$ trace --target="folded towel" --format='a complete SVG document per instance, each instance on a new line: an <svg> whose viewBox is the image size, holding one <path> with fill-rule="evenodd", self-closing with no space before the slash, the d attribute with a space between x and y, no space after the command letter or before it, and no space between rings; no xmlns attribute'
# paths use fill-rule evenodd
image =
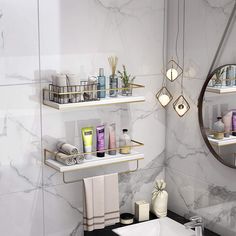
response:
<svg viewBox="0 0 236 236"><path fill-rule="evenodd" d="M63 142L59 142L58 141L57 146L58 151L59 151L66 154L70 155L74 155L79 153L78 148L70 144Z"/></svg>
<svg viewBox="0 0 236 236"><path fill-rule="evenodd" d="M83 162L85 158L86 157L82 154L79 154L75 156L76 161L78 164Z"/></svg>
<svg viewBox="0 0 236 236"><path fill-rule="evenodd" d="M75 158L73 157L67 157L69 156L63 153L59 153L59 151L55 156L56 160L61 163L69 166L74 165L77 163Z"/></svg>
<svg viewBox="0 0 236 236"><path fill-rule="evenodd" d="M91 231L97 229L101 229L107 226L112 225L118 223L120 218L119 205L118 177L118 174L112 174L110 175L100 176L89 178L84 179L84 231Z"/></svg>

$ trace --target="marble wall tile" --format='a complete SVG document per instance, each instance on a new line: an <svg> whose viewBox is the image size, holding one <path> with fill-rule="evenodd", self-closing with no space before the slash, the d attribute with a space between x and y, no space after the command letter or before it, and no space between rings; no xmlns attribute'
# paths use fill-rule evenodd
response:
<svg viewBox="0 0 236 236"><path fill-rule="evenodd" d="M0 97L1 101L0 110L0 128L1 132L0 137L1 154L0 167L1 172L0 177L0 195L9 193L34 189L41 185L41 136L40 113L40 108L39 85L22 85L20 86L14 86L0 87Z"/></svg>
<svg viewBox="0 0 236 236"><path fill-rule="evenodd" d="M6 236L4 235L11 236L33 236L31 235L39 236L43 236L43 207L42 194L42 190L30 190L27 191L10 194L0 196L0 209L1 207L0 216L1 221L0 226L0 234Z"/></svg>
<svg viewBox="0 0 236 236"><path fill-rule="evenodd" d="M41 38L42 70L57 70L62 71L69 70L74 73L78 73L86 78L88 74L98 74L98 67L105 67L105 70L109 75L110 71L107 61L108 56L115 54L119 57L120 64L126 64L131 73L138 75L160 73L162 58L160 54L162 46L163 1L158 1L151 0L145 1L121 1L87 0L78 1L74 0L66 1L62 1L54 0L49 2L44 0L40 0L40 22ZM50 16L50 22L47 21Z"/></svg>
<svg viewBox="0 0 236 236"><path fill-rule="evenodd" d="M235 222L236 192L229 187L224 185L218 185L214 182L205 182L190 176L186 175L179 171L174 170L170 168L166 168L166 180L168 184L167 188L169 195L169 200L168 205L169 209L174 211L181 215L183 215L187 218L194 215L199 215L203 217L206 224L206 227L221 235L228 236L234 236L236 231Z"/></svg>
<svg viewBox="0 0 236 236"><path fill-rule="evenodd" d="M184 94L190 103L191 109L183 118L179 118L171 106L167 109L166 152L166 157L165 161L166 171L166 179L170 198L169 205L170 209L182 215L198 214L203 216L207 222L207 226L216 232L225 236L231 235L235 235L235 227L232 222L234 221L235 194L236 186L233 180L236 175L236 171L219 163L209 151L201 135L198 120L198 98L203 84L205 80L220 39L232 8L233 1L213 1L204 0L200 1L186 1L186 8L185 67ZM231 63L235 62L234 50L232 44L235 39L236 30L235 23L232 25L228 39L224 45L222 52L216 63L215 67L221 64ZM170 11L168 16L173 24L177 16L176 2L169 1L170 5ZM180 81L168 85L175 98L180 94ZM174 37L168 39L169 50L168 55L175 55ZM170 26L171 22L169 25L169 31L176 30L176 23ZM183 47L179 46L180 59ZM180 45L183 41L180 37ZM180 28L180 35L183 33ZM180 1L182 7L183 1Z"/></svg>
<svg viewBox="0 0 236 236"><path fill-rule="evenodd" d="M0 85L13 84L32 83L39 82L39 78L38 73L39 69L39 61L38 56L39 52L38 37L38 15L37 0L32 1L28 0L19 0L21 1L13 0L10 1L6 0L1 0L0 3L1 7L0 8Z"/></svg>

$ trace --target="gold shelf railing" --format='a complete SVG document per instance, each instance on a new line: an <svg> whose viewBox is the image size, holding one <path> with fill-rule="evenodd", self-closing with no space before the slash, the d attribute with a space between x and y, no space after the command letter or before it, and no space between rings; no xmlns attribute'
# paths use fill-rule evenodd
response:
<svg viewBox="0 0 236 236"><path fill-rule="evenodd" d="M122 163L129 162L136 162L136 168L123 172L118 173L121 174L125 174L134 172L138 170L139 168L139 161L143 159L143 157L135 160L121 160L115 163L108 163L94 166L94 167L98 168L97 167L109 165ZM47 163L47 160L52 159L52 160L56 160L56 158L55 158L58 152L54 151L51 151L47 149L44 149L44 164L55 170L59 172L58 169ZM135 148L144 146L145 145L141 142L135 140L131 140L132 144L133 145L126 146L122 146L123 149L128 148L132 149ZM80 153L73 155L67 155L68 158L75 157L79 155L94 154L99 153L97 152L99 151L94 151L90 152L86 152ZM71 181L66 180L64 171L63 173L62 171L63 177L63 182L67 184L69 183L73 183L82 181L84 179L83 178ZM98 152L102 152L108 153L110 151L115 151L113 150L119 151L121 148L122 147L117 147L115 148L109 149L105 149L100 151ZM87 162L86 161L85 159L84 161L78 164L74 164L77 165L84 165L82 164ZM75 171L77 170L69 170L65 172L76 172ZM91 166L89 167L84 167L83 169L93 168L93 166ZM132 155L132 153L130 154L123 154L121 155L127 156ZM98 160L94 160L94 162L98 163L100 161ZM99 159L103 160L102 156L101 158L100 156ZM91 159L89 162L93 162ZM112 157L114 156L110 155L112 159ZM58 162L58 163L62 164L59 162ZM67 166L70 167L72 166Z"/></svg>

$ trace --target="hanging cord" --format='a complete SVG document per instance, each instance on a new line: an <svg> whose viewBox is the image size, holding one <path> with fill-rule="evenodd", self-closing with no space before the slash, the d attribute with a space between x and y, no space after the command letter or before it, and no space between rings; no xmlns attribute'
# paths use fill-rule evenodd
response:
<svg viewBox="0 0 236 236"><path fill-rule="evenodd" d="M180 16L180 13L179 15L180 7L179 1L181 0L178 0L178 5L177 20L177 31L175 45L175 50L177 62L178 65L179 63L178 48L179 33L179 29L180 27L179 28L180 23L179 25L180 19L179 20Z"/></svg>
<svg viewBox="0 0 236 236"><path fill-rule="evenodd" d="M233 19L236 9L236 0L235 1L234 6L228 21L226 27L224 31L220 42L215 55L212 62L211 66L209 70L207 78L208 76L209 78L209 74L210 75L212 71L219 54L225 40L225 38L227 35L228 31Z"/></svg>
<svg viewBox="0 0 236 236"><path fill-rule="evenodd" d="M163 46L162 50L163 68L165 68L165 63L166 65L165 60L165 42L166 26L166 0L164 0L164 14L163 18L164 16L163 25ZM164 74L163 76L162 87L166 87L166 80Z"/></svg>
<svg viewBox="0 0 236 236"><path fill-rule="evenodd" d="M183 72L181 78L181 95L183 95L184 85L184 77L185 61L185 12L186 14L185 9L186 11L185 7L186 8L185 0L183 0L183 43L182 48L183 52L182 59Z"/></svg>

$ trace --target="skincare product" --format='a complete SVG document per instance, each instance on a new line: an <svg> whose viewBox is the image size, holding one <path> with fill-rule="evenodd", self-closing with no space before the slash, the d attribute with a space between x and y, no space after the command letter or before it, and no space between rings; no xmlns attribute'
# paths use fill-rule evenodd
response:
<svg viewBox="0 0 236 236"><path fill-rule="evenodd" d="M134 215L129 213L124 213L120 215L120 223L124 225L128 225L133 223L134 221Z"/></svg>
<svg viewBox="0 0 236 236"><path fill-rule="evenodd" d="M230 137L231 132L232 128L232 111L228 111L224 113L222 120L224 124L225 128L224 138L225 137Z"/></svg>
<svg viewBox="0 0 236 236"><path fill-rule="evenodd" d="M64 93L68 92L68 83L67 76L64 74L57 74L55 78L56 85L59 86L57 91L56 92L60 93ZM63 104L65 104L69 102L69 96L65 94L66 95L58 95L58 103Z"/></svg>
<svg viewBox="0 0 236 236"><path fill-rule="evenodd" d="M236 112L233 112L232 115L232 132L233 130L232 135L235 136L236 136Z"/></svg>
<svg viewBox="0 0 236 236"><path fill-rule="evenodd" d="M78 154L79 150L78 152L78 148L72 145L65 142L58 142L57 145L57 150L68 155L73 155Z"/></svg>
<svg viewBox="0 0 236 236"><path fill-rule="evenodd" d="M119 143L120 151L121 154L129 154L131 151L131 139L129 135L128 136L128 131L127 129L123 129L123 133L120 137Z"/></svg>
<svg viewBox="0 0 236 236"><path fill-rule="evenodd" d="M90 76L88 79L88 90L92 92L89 92L89 100L97 100L97 77L93 76Z"/></svg>
<svg viewBox="0 0 236 236"><path fill-rule="evenodd" d="M109 142L108 149L116 149L116 127L115 123L113 123L109 125ZM116 155L116 150L109 150L108 153L110 155Z"/></svg>
<svg viewBox="0 0 236 236"><path fill-rule="evenodd" d="M104 75L104 69L102 68L99 69L98 84L98 90L104 90L102 91L98 91L98 98L105 98L106 96L106 77Z"/></svg>
<svg viewBox="0 0 236 236"><path fill-rule="evenodd" d="M110 95L110 97L117 97L118 93L118 78L116 74L116 69L118 61L118 58L116 57L109 57L108 59L112 73L109 78L110 89L111 89L109 93Z"/></svg>
<svg viewBox="0 0 236 236"><path fill-rule="evenodd" d="M85 153L88 153L86 154L85 155L85 159L92 159L92 155L89 153L92 152L93 134L93 128L91 127L85 127L87 128L82 128L82 132L83 148Z"/></svg>
<svg viewBox="0 0 236 236"><path fill-rule="evenodd" d="M98 126L96 129L97 143L97 157L104 157L105 155L104 148L105 150L105 127L104 125L100 125L102 126Z"/></svg>
<svg viewBox="0 0 236 236"><path fill-rule="evenodd" d="M225 128L224 123L222 121L222 117L217 117L217 121L213 124L213 128L214 138L217 139L222 139L224 138L224 134ZM236 122L236 119L235 120Z"/></svg>
<svg viewBox="0 0 236 236"><path fill-rule="evenodd" d="M139 201L135 202L135 218L138 222L145 221L149 220L150 204L145 201Z"/></svg>
<svg viewBox="0 0 236 236"><path fill-rule="evenodd" d="M166 183L163 181L165 180L157 180L154 189L152 193L152 200L151 209L152 213L153 213L158 217L164 217L168 214L167 213L168 193L165 191Z"/></svg>
<svg viewBox="0 0 236 236"><path fill-rule="evenodd" d="M69 92L79 92L79 91L80 85L79 87L80 81L79 76L75 74L67 74L69 88ZM78 94L71 94L70 96L69 94L70 102L72 103L76 103L80 101L80 96L82 95Z"/></svg>

